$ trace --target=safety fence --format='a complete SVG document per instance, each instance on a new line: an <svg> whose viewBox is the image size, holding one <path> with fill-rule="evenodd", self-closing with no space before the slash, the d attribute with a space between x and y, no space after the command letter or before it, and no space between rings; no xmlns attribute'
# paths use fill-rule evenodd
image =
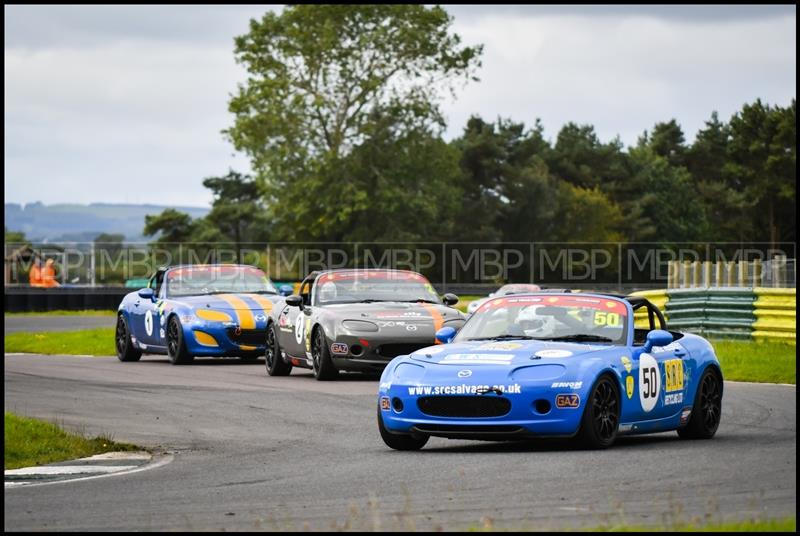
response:
<svg viewBox="0 0 800 536"><path fill-rule="evenodd" d="M796 288L736 287L711 287L694 289L675 289L637 292L633 294L646 297L663 311L671 329L696 333L714 338L733 339L778 340L792 342L796 341ZM635 318L636 327L645 327L648 323L642 310Z"/></svg>

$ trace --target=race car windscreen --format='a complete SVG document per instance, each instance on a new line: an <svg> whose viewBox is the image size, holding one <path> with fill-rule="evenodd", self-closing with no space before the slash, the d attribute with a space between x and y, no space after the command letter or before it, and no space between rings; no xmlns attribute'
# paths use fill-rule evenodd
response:
<svg viewBox="0 0 800 536"><path fill-rule="evenodd" d="M277 289L265 274L259 269L253 267L231 266L204 266L200 267L187 267L170 270L167 274L167 293L171 297L231 293L244 293L277 294Z"/></svg>
<svg viewBox="0 0 800 536"><path fill-rule="evenodd" d="M516 297L511 296L488 300L478 309L470 320L460 331L455 340L461 342L473 340L506 339L530 339L560 341L625 344L628 325L628 309L622 301L616 299L571 295L525 296Z"/></svg>
<svg viewBox="0 0 800 536"><path fill-rule="evenodd" d="M353 272L336 272L322 275L319 279L315 290L317 303L321 305L330 304L390 301L442 303L432 284L423 275L412 272L397 272L374 270Z"/></svg>

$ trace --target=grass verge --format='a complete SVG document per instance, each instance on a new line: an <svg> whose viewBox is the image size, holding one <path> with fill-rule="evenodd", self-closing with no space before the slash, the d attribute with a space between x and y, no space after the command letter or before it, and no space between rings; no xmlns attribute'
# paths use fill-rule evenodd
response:
<svg viewBox="0 0 800 536"><path fill-rule="evenodd" d="M90 439L63 430L55 424L32 418L20 416L10 412L5 412L4 421L4 466L5 470L39 465L85 457L112 451L136 451L141 449L133 445L113 442L109 437L102 436Z"/></svg>
<svg viewBox="0 0 800 536"><path fill-rule="evenodd" d="M109 356L116 355L115 344L115 328L110 328L96 328L83 330L44 332L23 332L9 333L5 335L4 349L6 353L21 352L43 354L90 355Z"/></svg>
<svg viewBox="0 0 800 536"><path fill-rule="evenodd" d="M703 524L680 524L668 527L652 527L628 525L611 526L588 529L592 532L707 532L796 532L796 517L770 520L749 520L734 522Z"/></svg>
<svg viewBox="0 0 800 536"><path fill-rule="evenodd" d="M5 316L113 316L117 313L113 310L54 310L52 311L45 311L13 312L5 312Z"/></svg>
<svg viewBox="0 0 800 536"><path fill-rule="evenodd" d="M721 365L723 375L726 380L796 384L796 345L783 342L718 341L711 341Z"/></svg>

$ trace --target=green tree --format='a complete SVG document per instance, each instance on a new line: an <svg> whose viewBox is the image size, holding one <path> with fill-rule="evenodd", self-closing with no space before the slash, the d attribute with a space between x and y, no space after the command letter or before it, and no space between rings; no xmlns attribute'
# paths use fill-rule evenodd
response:
<svg viewBox="0 0 800 536"><path fill-rule="evenodd" d="M347 164L342 160L359 147L369 144L374 134L385 130L383 123L390 117L395 140L424 135L428 130L444 124L437 104L444 91L453 91L458 80L470 80L479 64L481 47L462 47L459 36L449 31L452 19L443 8L412 5L294 5L251 21L249 33L236 39L236 57L250 75L230 101L229 108L236 118L233 126L225 132L235 148L248 154L259 180L263 183L268 203L274 213L276 229L293 237L330 238L346 226L340 220L353 212L347 210L333 218L299 218L295 215L310 215L329 210L323 197L334 189L348 193L355 202L372 193L360 189L358 180L343 172ZM337 180L335 188L327 180Z"/></svg>
<svg viewBox="0 0 800 536"><path fill-rule="evenodd" d="M655 154L666 159L671 166L685 166L686 162L686 153L685 136L680 126L674 118L669 121L656 123L650 136L648 142L650 147Z"/></svg>
<svg viewBox="0 0 800 536"><path fill-rule="evenodd" d="M705 211L709 224L709 234L706 238L710 240L721 241L742 240L749 232L749 222L741 217L749 208L750 204L735 176L727 171L730 131L728 125L719 120L717 112L713 112L705 127L698 132L694 142L686 153L686 165L693 178L697 190L703 202Z"/></svg>
<svg viewBox="0 0 800 536"><path fill-rule="evenodd" d="M170 245L175 246L192 240L196 225L188 214L170 208L164 210L160 215L149 215L145 216L145 225L143 233L147 236L159 235L155 243L159 245L169 246Z"/></svg>
<svg viewBox="0 0 800 536"><path fill-rule="evenodd" d="M642 144L630 150L631 164L634 176L632 181L641 191L638 203L642 214L632 223L642 227L637 239L664 242L687 242L708 239L708 224L703 205L694 187L693 180L686 168L672 166L666 158L658 155L647 145Z"/></svg>
<svg viewBox="0 0 800 536"><path fill-rule="evenodd" d="M763 104L759 98L754 104L745 104L740 112L736 113L730 120L731 139L730 139L727 170L742 187L742 191L754 208L749 212L752 229L752 240L769 240L773 246L780 241L786 241L795 239L796 159L796 103L794 99L788 108Z"/></svg>
<svg viewBox="0 0 800 536"><path fill-rule="evenodd" d="M461 152L460 165L462 173L461 186L462 194L459 222L469 221L469 226L460 225L456 238L462 240L496 241L503 240L533 240L536 235L542 235L545 230L542 225L552 207L552 199L555 189L543 159L550 146L544 139L542 125L538 120L532 130L527 130L523 124L501 119L494 123L487 123L479 117L475 116L469 120L461 138L454 140L453 145Z"/></svg>
<svg viewBox="0 0 800 536"><path fill-rule="evenodd" d="M227 175L220 177L207 177L202 184L213 192L212 209L202 222L197 223L203 227L195 229L199 232L198 240L204 242L229 242L235 247L237 262L244 243L251 242L268 237L262 197L256 182L252 177L230 170Z"/></svg>
<svg viewBox="0 0 800 536"><path fill-rule="evenodd" d="M14 231L9 231L7 227L4 226L4 239L6 244L25 244L29 243L25 236L24 232Z"/></svg>

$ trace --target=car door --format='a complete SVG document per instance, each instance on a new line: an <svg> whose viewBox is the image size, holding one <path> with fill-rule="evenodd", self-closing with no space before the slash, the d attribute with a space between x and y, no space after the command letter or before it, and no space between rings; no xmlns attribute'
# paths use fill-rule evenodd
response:
<svg viewBox="0 0 800 536"><path fill-rule="evenodd" d="M140 343L148 345L157 345L159 328L157 314L156 304L157 300L143 298L137 295L133 303L131 310L131 318L134 335ZM152 288L156 296L161 287L158 273L152 277L148 283L148 288ZM161 275L163 279L163 273Z"/></svg>
<svg viewBox="0 0 800 536"><path fill-rule="evenodd" d="M674 341L663 347L654 346L649 352L634 351L636 357L634 361L636 384L641 410L639 418L647 420L664 418L672 416L681 411L685 403L687 384L687 365L688 353L679 341ZM656 324L654 315L648 315L650 319L649 329L666 329L666 325L660 322Z"/></svg>
<svg viewBox="0 0 800 536"><path fill-rule="evenodd" d="M278 323L279 327L279 340L281 348L289 355L293 357L306 357L306 331L310 323L310 316L306 314L306 311L310 313L311 299L311 281L305 280L301 285L300 290L300 294L303 299L303 310L299 307L284 305L279 317Z"/></svg>

